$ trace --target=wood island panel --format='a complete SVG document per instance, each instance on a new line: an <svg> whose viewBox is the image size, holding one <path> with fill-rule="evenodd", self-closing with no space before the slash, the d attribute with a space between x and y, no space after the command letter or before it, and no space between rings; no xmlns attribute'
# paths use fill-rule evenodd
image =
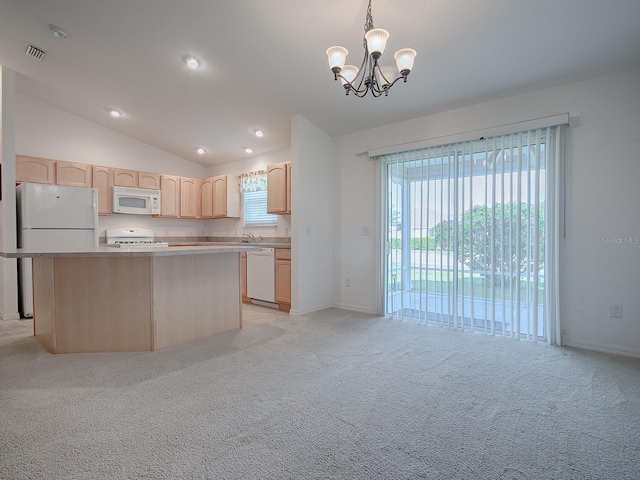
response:
<svg viewBox="0 0 640 480"><path fill-rule="evenodd" d="M52 352L56 353L55 318L53 304L54 306L53 273L53 258L39 257L33 259L33 290L40 292L34 299L34 335Z"/></svg>
<svg viewBox="0 0 640 480"><path fill-rule="evenodd" d="M241 328L239 253L234 254L214 254L198 256L170 257L157 257L153 259L154 332L154 349L185 343L201 338Z"/></svg>
<svg viewBox="0 0 640 480"><path fill-rule="evenodd" d="M240 260L240 251L223 252L214 253L148 256L85 256L33 256L34 292L34 333L52 353L71 353L149 351L177 345L242 327Z"/></svg>
<svg viewBox="0 0 640 480"><path fill-rule="evenodd" d="M51 346L41 339L53 353L151 351L151 297L150 258L141 257L131 258L103 258L80 257L45 259L52 260L53 296L43 298L42 289L34 290L36 335L39 339L41 315L53 316L55 340ZM34 278L40 278L40 258L34 258ZM45 269L42 273L50 275Z"/></svg>

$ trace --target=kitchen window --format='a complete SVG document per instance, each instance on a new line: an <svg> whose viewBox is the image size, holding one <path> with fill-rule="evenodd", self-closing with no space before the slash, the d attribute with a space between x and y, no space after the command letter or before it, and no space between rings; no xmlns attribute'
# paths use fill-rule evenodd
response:
<svg viewBox="0 0 640 480"><path fill-rule="evenodd" d="M240 189L243 195L243 215L245 227L277 227L277 215L267 213L267 178L266 171L260 171L248 172L240 175Z"/></svg>
<svg viewBox="0 0 640 480"><path fill-rule="evenodd" d="M267 213L267 190L262 191L248 192L243 192L244 220L244 227L277 227L277 215Z"/></svg>

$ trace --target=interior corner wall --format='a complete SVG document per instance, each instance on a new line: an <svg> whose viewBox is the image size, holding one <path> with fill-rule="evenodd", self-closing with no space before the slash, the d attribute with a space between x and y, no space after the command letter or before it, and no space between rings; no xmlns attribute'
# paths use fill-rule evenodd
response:
<svg viewBox="0 0 640 480"><path fill-rule="evenodd" d="M333 273L333 202L332 187L333 175L332 171L333 141L328 135L300 115L294 115L291 120L292 211L292 313L303 314L333 306L333 291L332 287Z"/></svg>
<svg viewBox="0 0 640 480"><path fill-rule="evenodd" d="M15 185L15 72L5 67L0 64L0 164L1 170L0 199L0 250L16 248L16 210ZM15 259L0 258L0 320L10 320L19 319L18 308L17 279L17 263Z"/></svg>
<svg viewBox="0 0 640 480"><path fill-rule="evenodd" d="M67 112L28 96L16 93L15 130L15 154L40 157L74 162L197 178L205 178L208 172L207 168ZM190 237L207 235L211 225L205 220L198 220L153 218L149 216L113 214L99 217L99 227L101 237L107 228L130 227L148 228L153 230L156 236L165 237ZM126 117L120 120L126 121Z"/></svg>
<svg viewBox="0 0 640 480"><path fill-rule="evenodd" d="M376 163L356 154L370 149L451 135L569 112L571 122L567 132L565 154L565 225L564 254L560 260L560 320L566 345L632 356L640 356L640 239L640 117L640 68L629 71L514 96L335 138L334 177L340 188L339 228L340 246L336 262L341 268L334 273L334 282L340 286L336 305L359 310L375 312L375 236L362 237L360 227L374 225L378 212L374 205ZM611 304L622 304L622 318L611 318L608 311ZM349 278L351 286L345 287L345 278Z"/></svg>

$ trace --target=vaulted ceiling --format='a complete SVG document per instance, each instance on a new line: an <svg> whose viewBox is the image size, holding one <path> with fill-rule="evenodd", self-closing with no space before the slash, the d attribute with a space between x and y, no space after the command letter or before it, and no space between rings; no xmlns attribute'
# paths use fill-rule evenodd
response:
<svg viewBox="0 0 640 480"><path fill-rule="evenodd" d="M213 165L247 157L243 147L251 147L256 155L290 146L290 115L299 113L333 137L483 101L632 68L640 67L640 0L372 0L374 26L387 29L391 34L382 64L393 64L392 53L402 47L417 49L416 63L407 83L394 86L388 97L360 99L346 96L328 68L325 50L336 43L349 49L348 62L359 66L363 56L362 38L368 0L0 0L0 64L17 71L17 91L202 165ZM183 54L194 54L204 61L203 69L191 70L182 61ZM43 49L47 54L39 61L24 54L27 42ZM49 24L60 25L69 36L65 39L53 37ZM118 120L108 115L109 107L124 112ZM263 129L267 135L259 140L253 133L254 129ZM204 147L208 153L198 156L195 148Z"/></svg>

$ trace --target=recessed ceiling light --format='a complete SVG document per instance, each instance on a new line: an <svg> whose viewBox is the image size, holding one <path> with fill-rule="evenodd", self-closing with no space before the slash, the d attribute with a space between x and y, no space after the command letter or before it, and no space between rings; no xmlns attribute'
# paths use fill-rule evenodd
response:
<svg viewBox="0 0 640 480"><path fill-rule="evenodd" d="M56 25L50 24L49 27L53 35L57 38L59 38L64 39L68 37L67 33L60 27Z"/></svg>
<svg viewBox="0 0 640 480"><path fill-rule="evenodd" d="M204 148L198 148L196 152L201 155L207 152L206 151Z"/></svg>
<svg viewBox="0 0 640 480"><path fill-rule="evenodd" d="M250 148L245 148L245 152L251 154L249 153L253 153L253 150Z"/></svg>
<svg viewBox="0 0 640 480"><path fill-rule="evenodd" d="M121 117L123 114L119 111L115 109L110 109L109 112L112 117Z"/></svg>
<svg viewBox="0 0 640 480"><path fill-rule="evenodd" d="M203 62L197 57L193 55L190 55L186 54L184 55L183 55L182 59L189 67L193 69L200 68L203 66Z"/></svg>
<svg viewBox="0 0 640 480"><path fill-rule="evenodd" d="M263 137L264 135L264 131L257 129L259 130L255 130L255 132L254 132L257 137Z"/></svg>

